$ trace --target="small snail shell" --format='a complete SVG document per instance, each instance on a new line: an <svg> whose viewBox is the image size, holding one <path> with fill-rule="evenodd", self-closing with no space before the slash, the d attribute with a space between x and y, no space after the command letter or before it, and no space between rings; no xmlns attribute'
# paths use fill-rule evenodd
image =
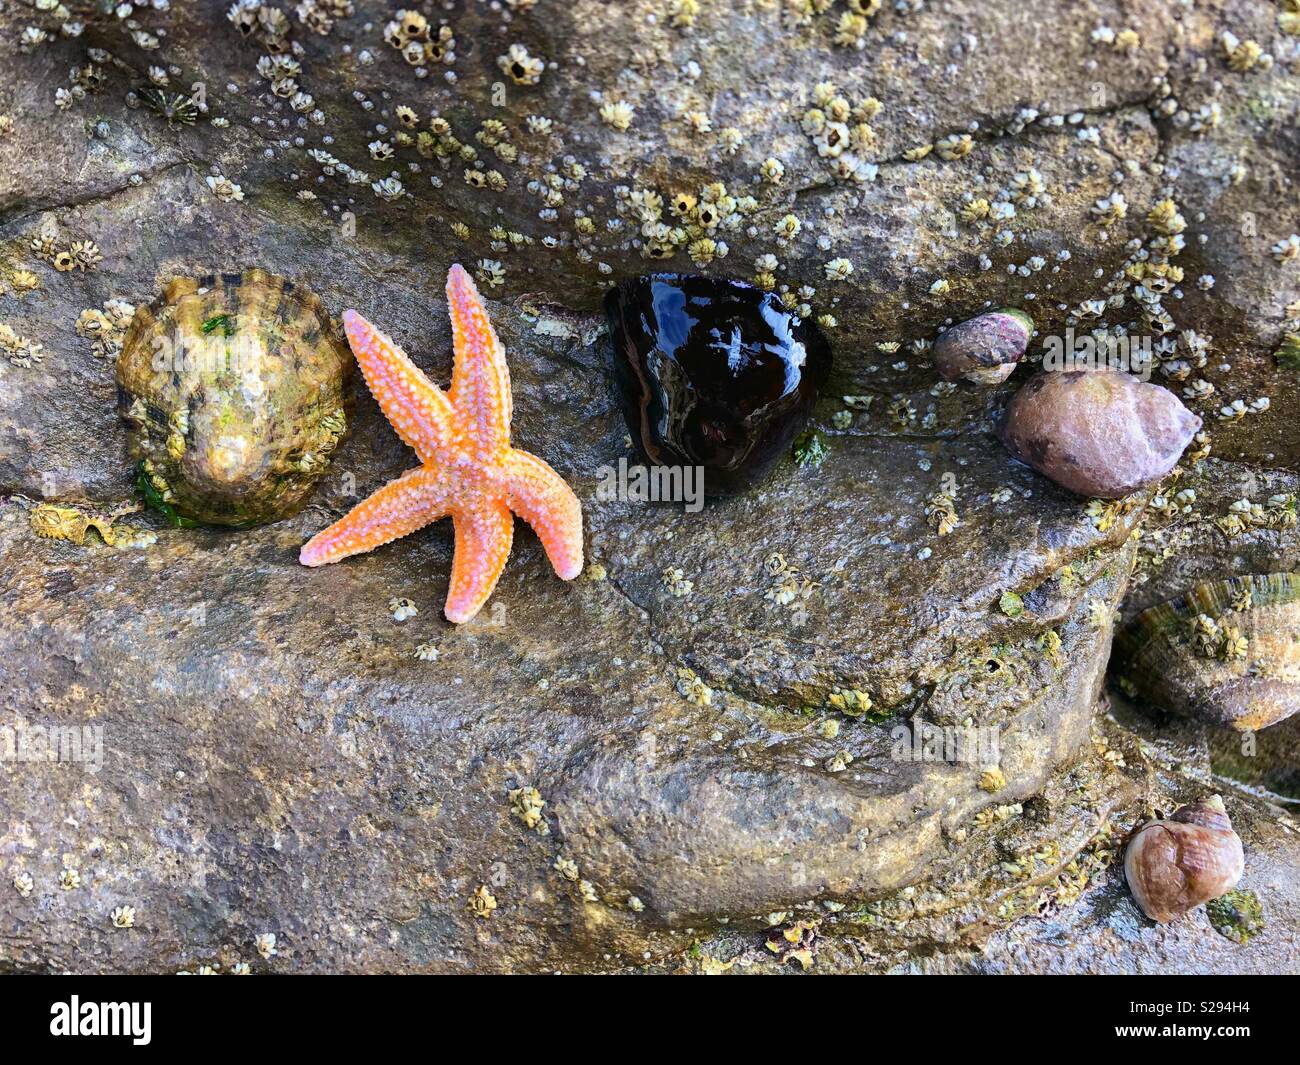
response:
<svg viewBox="0 0 1300 1065"><path fill-rule="evenodd" d="M1244 872L1244 855L1240 839L1233 829L1220 796L1183 806L1167 819L1150 821L1137 831L1127 846L1124 863L1126 877L1134 897L1145 914L1157 922L1165 923L1233 890Z"/></svg>
<svg viewBox="0 0 1300 1065"><path fill-rule="evenodd" d="M963 379L977 385L996 385L1008 379L1024 355L1034 328L1032 317L1016 309L1003 309L984 314L957 324L943 332L933 344L932 355L936 369L946 381Z"/></svg>

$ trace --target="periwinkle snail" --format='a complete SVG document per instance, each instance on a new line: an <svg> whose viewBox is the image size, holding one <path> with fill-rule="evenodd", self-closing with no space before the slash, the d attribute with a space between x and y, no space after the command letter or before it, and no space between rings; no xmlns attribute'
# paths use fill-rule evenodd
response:
<svg viewBox="0 0 1300 1065"><path fill-rule="evenodd" d="M991 386L1003 382L1012 374L1024 355L1034 328L1032 317L1018 310L1001 309L960 322L946 330L935 340L932 350L933 363L940 374L947 381L964 380L974 384Z"/></svg>
<svg viewBox="0 0 1300 1065"><path fill-rule="evenodd" d="M1119 498L1157 482L1171 471L1201 426L1201 420L1162 386L1141 382L1128 373L1109 369L1080 371L1040 371L1017 392L1008 405L1000 436L1011 454L1074 493L1103 498Z"/></svg>
<svg viewBox="0 0 1300 1065"><path fill-rule="evenodd" d="M810 412L831 367L831 350L819 327L786 311L776 294L736 281L667 273L627 279L609 292L605 303L615 350L614 369L623 409L634 442L654 465L705 467L705 491L737 491L758 482L788 449Z"/></svg>
<svg viewBox="0 0 1300 1065"><path fill-rule="evenodd" d="M1244 854L1241 841L1232 826L1221 798L1217 796L1181 807L1167 819L1153 820L1140 827L1128 843L1124 858L1125 877L1136 900L1147 917L1163 924L1231 891L1240 880L1244 870Z"/></svg>

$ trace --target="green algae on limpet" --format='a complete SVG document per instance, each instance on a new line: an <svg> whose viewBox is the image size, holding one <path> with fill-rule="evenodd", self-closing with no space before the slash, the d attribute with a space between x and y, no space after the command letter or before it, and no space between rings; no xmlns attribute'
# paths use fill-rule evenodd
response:
<svg viewBox="0 0 1300 1065"><path fill-rule="evenodd" d="M147 508L158 513L174 528L189 528L200 527L203 523L181 516L164 498L162 493L152 480L150 474L152 467L148 460L141 460L137 465L135 487L137 495Z"/></svg>
<svg viewBox="0 0 1300 1065"><path fill-rule="evenodd" d="M1243 946L1266 928L1262 905L1255 892L1244 889L1236 889L1206 904L1206 911L1212 926L1221 934Z"/></svg>
<svg viewBox="0 0 1300 1065"><path fill-rule="evenodd" d="M205 321L200 329L204 335L211 335L216 329L221 328L223 336L232 336L233 332L229 325L231 318L230 314L223 313L214 316Z"/></svg>

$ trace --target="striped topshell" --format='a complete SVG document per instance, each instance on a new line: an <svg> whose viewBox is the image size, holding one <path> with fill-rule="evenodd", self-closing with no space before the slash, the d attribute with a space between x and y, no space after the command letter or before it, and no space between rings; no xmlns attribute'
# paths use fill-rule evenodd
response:
<svg viewBox="0 0 1300 1065"><path fill-rule="evenodd" d="M1117 638L1118 675L1121 681L1153 706L1209 723L1242 731L1255 731L1279 722L1300 710L1300 574L1287 572L1201 583L1180 597L1143 611Z"/></svg>
<svg viewBox="0 0 1300 1065"><path fill-rule="evenodd" d="M239 273L171 280L154 303L136 310L117 362L118 408L130 427L130 451L139 464L141 488L147 499L177 524L208 523L235 526L257 525L287 517L301 507L347 429L346 390L353 360L349 349L320 300L309 290L257 268Z"/></svg>

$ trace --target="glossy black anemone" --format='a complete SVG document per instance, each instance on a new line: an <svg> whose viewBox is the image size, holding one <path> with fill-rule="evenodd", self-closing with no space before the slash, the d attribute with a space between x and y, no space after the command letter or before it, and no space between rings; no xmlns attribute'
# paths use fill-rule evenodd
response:
<svg viewBox="0 0 1300 1065"><path fill-rule="evenodd" d="M654 465L696 465L705 467L705 491L735 491L757 483L787 449L806 420L831 367L831 350L819 327L789 313L775 294L735 281L666 273L627 279L608 293L605 303L615 350L614 368L625 416L634 441Z"/></svg>

